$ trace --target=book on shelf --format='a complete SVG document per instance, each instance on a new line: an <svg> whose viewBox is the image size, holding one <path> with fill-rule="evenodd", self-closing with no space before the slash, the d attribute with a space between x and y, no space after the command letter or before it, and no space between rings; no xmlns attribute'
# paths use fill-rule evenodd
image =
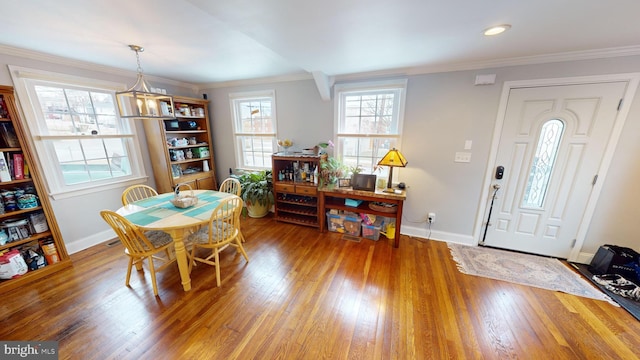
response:
<svg viewBox="0 0 640 360"><path fill-rule="evenodd" d="M13 170L14 178L15 180L19 180L24 179L25 175L24 170L24 163L23 154L19 153L15 153L17 154L13 154Z"/></svg>
<svg viewBox="0 0 640 360"><path fill-rule="evenodd" d="M2 141L2 147L16 148L20 146L18 139L12 124L10 123L0 123L0 138Z"/></svg>
<svg viewBox="0 0 640 360"><path fill-rule="evenodd" d="M5 102L4 101L4 97L2 96L0 96L0 118L8 118L8 113Z"/></svg>
<svg viewBox="0 0 640 360"><path fill-rule="evenodd" d="M30 179L30 169L26 160L27 159L23 159L23 168L24 178L28 179L29 177Z"/></svg>
<svg viewBox="0 0 640 360"><path fill-rule="evenodd" d="M4 153L0 151L0 182L5 182L12 181L12 177L10 172L8 163Z"/></svg>

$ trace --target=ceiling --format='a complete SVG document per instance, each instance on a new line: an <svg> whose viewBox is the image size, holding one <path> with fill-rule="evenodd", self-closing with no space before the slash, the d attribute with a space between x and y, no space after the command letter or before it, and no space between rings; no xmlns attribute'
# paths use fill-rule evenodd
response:
<svg viewBox="0 0 640 360"><path fill-rule="evenodd" d="M15 47L42 53L132 71L136 69L135 54L126 45L137 44L146 48L140 55L143 73L189 83L208 84L277 77L286 78L321 76L328 78L350 77L366 74L419 73L566 60L640 54L640 0L548 0L526 1L502 0L485 1L473 0L329 0L317 1L295 0L102 0L98 1L76 0L0 0L3 17L0 35L1 52ZM499 36L486 37L481 34L486 27L505 23L513 25L510 30Z"/></svg>

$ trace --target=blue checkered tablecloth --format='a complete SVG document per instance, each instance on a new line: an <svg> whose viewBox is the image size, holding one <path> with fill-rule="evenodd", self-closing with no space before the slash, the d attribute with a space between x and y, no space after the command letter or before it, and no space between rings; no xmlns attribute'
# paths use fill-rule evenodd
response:
<svg viewBox="0 0 640 360"><path fill-rule="evenodd" d="M210 191L196 191L195 194L198 198L198 203L192 207L186 208L179 208L174 206L170 201L175 197L174 193L166 193L153 197L137 201L130 204L141 210L124 215L129 221L138 226L147 227L153 227L153 225L170 218L174 222L189 223L207 221L210 217L212 212L219 204L222 199L235 195L224 192Z"/></svg>

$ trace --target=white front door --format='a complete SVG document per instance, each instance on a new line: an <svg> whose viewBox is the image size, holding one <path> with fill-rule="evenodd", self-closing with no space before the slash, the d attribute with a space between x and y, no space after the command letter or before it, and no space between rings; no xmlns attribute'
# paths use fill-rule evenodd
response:
<svg viewBox="0 0 640 360"><path fill-rule="evenodd" d="M516 88L510 90L497 152L495 165L504 167L503 178L492 181L501 187L495 193L492 206L487 207L485 219L491 214L488 226L484 235L484 245L562 258L568 258L572 250L608 144L618 117L620 104L629 83L625 81Z"/></svg>

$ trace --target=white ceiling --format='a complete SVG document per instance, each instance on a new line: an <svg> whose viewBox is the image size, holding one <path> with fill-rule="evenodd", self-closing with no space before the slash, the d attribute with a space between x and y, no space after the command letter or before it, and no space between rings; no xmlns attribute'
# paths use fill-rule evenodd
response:
<svg viewBox="0 0 640 360"><path fill-rule="evenodd" d="M0 44L131 71L136 69L135 55L126 45L135 44L145 47L141 60L144 73L181 81L202 84L271 77L310 77L310 73L336 77L365 73L415 73L586 58L640 54L640 0L538 0L532 1L492 0L241 0L0 0L2 19ZM511 30L497 37L483 37L482 30L490 26L505 23L512 24Z"/></svg>

